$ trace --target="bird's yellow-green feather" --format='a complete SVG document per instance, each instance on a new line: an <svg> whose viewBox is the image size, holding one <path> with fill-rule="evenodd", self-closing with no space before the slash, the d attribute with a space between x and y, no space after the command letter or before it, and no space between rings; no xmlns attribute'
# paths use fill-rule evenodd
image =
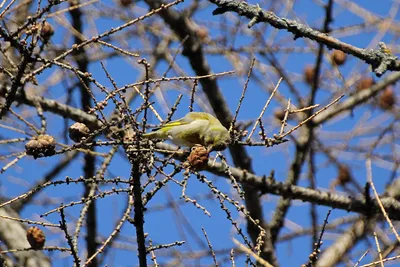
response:
<svg viewBox="0 0 400 267"><path fill-rule="evenodd" d="M226 148L229 142L230 138L228 130L221 124L219 120L210 114L202 112L192 112L187 114L182 118L178 120L169 122L155 129L152 132L142 135L146 138L153 139L168 139L177 145L182 145L191 147L197 144L200 144L216 150L222 150Z"/></svg>
<svg viewBox="0 0 400 267"><path fill-rule="evenodd" d="M192 144L201 144L203 140L201 133L200 133L197 131L182 131L175 136L175 138L181 140L182 143L184 143L189 146Z"/></svg>
<svg viewBox="0 0 400 267"><path fill-rule="evenodd" d="M220 121L214 117L207 113L203 112L190 112L192 113L188 113L184 118L187 118L193 120L207 120L211 122L213 124L215 123L220 124Z"/></svg>
<svg viewBox="0 0 400 267"><path fill-rule="evenodd" d="M184 125L188 124L188 122L186 122L181 119L180 120L172 121L167 123L160 127L158 128L171 127L177 126Z"/></svg>
<svg viewBox="0 0 400 267"><path fill-rule="evenodd" d="M144 134L143 137L148 138L158 138L163 139L167 138L167 135L168 131L172 129L173 127L180 126L188 124L189 123L182 120L184 119L180 119L178 120L169 122L159 127L154 128L153 127L152 132Z"/></svg>

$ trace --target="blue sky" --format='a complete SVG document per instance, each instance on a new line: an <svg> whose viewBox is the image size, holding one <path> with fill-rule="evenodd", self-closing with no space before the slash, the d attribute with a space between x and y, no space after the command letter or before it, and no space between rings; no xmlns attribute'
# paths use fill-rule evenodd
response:
<svg viewBox="0 0 400 267"><path fill-rule="evenodd" d="M187 243L174 249L187 253L206 248L207 244L202 232L202 226L206 231L215 250L233 248L232 237L239 238L213 195L207 199L195 198L210 192L206 185L191 176L186 193L197 200L213 215L209 217L189 203L183 204L178 207L159 210L160 205L165 205L180 198L181 188L171 182L152 199L145 214L145 229L154 244L170 243L183 240ZM5 196L12 197L22 194L52 168L63 156L57 156L36 160L27 157L1 176L1 191ZM324 144L342 144L344 136L360 125L386 125L391 122L390 115L378 109L371 109L368 105L354 109L353 116L344 116L319 128L319 135L325 135ZM252 165L257 175L267 175L274 169L278 181L285 181L294 153L294 143L288 142L282 145L268 149L251 147L246 150L252 159ZM82 185L71 184L47 188L35 198L34 202L23 210L22 217L39 220L38 215L58 206L58 203L49 203L49 199L58 199L64 203L79 200L83 189ZM100 199L97 204L100 237L107 238L126 207L126 196L118 195ZM315 63L316 55L312 53L279 53L275 55L293 79L302 97L306 98L310 91L309 86L302 81L302 72L305 65ZM188 112L190 86L181 83L162 83L159 88L167 106L154 97L155 107L164 119L179 93L185 92L179 108L173 118L179 118ZM277 257L282 266L293 266L306 262L312 246L310 238L301 237L277 245ZM270 94L255 81L250 79L248 90L238 117L239 121L254 120L259 114ZM137 81L141 74L137 65L137 58L116 57L104 62L111 75L119 86ZM315 1L302 0L293 2L293 8L284 16L320 29L325 10ZM246 73L224 76L217 80L233 115L238 103L246 77ZM329 163L326 157L319 154L316 160L317 169L316 178L317 188L327 189L337 174L336 167ZM310 205L295 200L287 216L289 226L310 227ZM345 7L335 4L332 29L361 23L365 21ZM137 266L136 251L115 248L105 262L112 266ZM349 57L345 65L339 68L346 80L357 75L372 75L370 67L354 57ZM198 25L207 25L223 21L231 25L236 14L231 13L216 17L211 14L215 6L209 5L195 15ZM362 185L366 182L365 160L344 153L339 157L342 163L351 164L354 178ZM280 30L271 45L284 48L309 46L317 49L318 44L302 39L293 40L287 32ZM338 36L339 39L359 47L368 47L378 31L374 28L347 36ZM127 179L130 173L130 167L124 155L120 152L113 160L106 177L110 178L117 176ZM385 19L395 1L353 1ZM274 99L263 118L267 133L270 137L279 131L279 125L273 117L274 110L283 108ZM391 169L375 163L372 168L378 192L382 192L391 173ZM251 29L247 30L248 19L241 19L240 34L232 44L235 48L252 45ZM231 63L224 57L208 54L207 59L214 73L233 70ZM46 113L49 134L62 138L64 124L60 117ZM58 175L57 180L63 180L67 175L76 178L82 175L83 156L81 155L70 166ZM233 188L228 180L205 173L209 179L222 191L236 199ZM267 222L272 217L278 196L266 195L263 199L263 212ZM105 17L94 22L99 33L122 24L120 20ZM123 241L115 243L135 247L135 230L127 223L122 230ZM100 61L90 65L90 71L99 82L111 89L110 83L101 68ZM52 40L54 44L62 43L72 45L71 38L66 29L60 26ZM58 83L48 91L44 97L62 100L66 84ZM280 77L272 71L265 73L255 72L257 76L263 78L263 82L273 87ZM81 205L66 209L66 214L72 228L79 215ZM333 100L331 92L323 88L317 96L317 103L326 104ZM366 134L351 141L354 145L369 142L377 135L377 131ZM186 58L179 54L176 63L190 75L194 75ZM51 232L46 230L48 245L59 244L60 231ZM60 257L54 262L54 266L71 266L71 257L65 259L66 254L56 254ZM235 220L245 229L245 220L231 205L227 204ZM293 98L286 83L282 82L278 92L286 99ZM396 50L396 38L389 32L381 39ZM210 36L229 36L223 29L209 27ZM38 77L39 81L45 81L60 69L52 68ZM26 137L0 127L0 135L6 137ZM344 87L341 81L329 78L325 82L338 90ZM202 110L204 98L199 87L199 95L195 103L195 111ZM93 5L98 8L117 7L116 2L102 1ZM323 223L328 207L318 207L318 222ZM142 45L132 38L125 40L130 49L139 49ZM327 231L322 248L326 248L336 236ZM349 214L345 211L333 210L329 221ZM164 251L156 251L160 265L169 259ZM212 258L199 261L191 261L189 266L212 264ZM331 65L325 60L322 66L322 72L328 75L331 71ZM309 187L305 167L299 185ZM44 218L53 223L58 223L60 215L54 214ZM387 154L393 151L388 145L380 148L380 153ZM162 63L156 68L161 75L169 65ZM79 95L75 92L72 105L79 105ZM275 32L269 26L265 32L265 39ZM237 266L244 266L243 257L237 255ZM242 64L249 66L251 58L242 57ZM257 63L268 64L261 56L256 55ZM93 28L86 27L87 38L93 35ZM83 257L84 242L82 237L80 244L80 256ZM135 109L142 102L138 98L131 106ZM157 118L150 114L151 123L158 124ZM12 148L16 151L23 151L23 144ZM103 99L105 94L95 91L96 97ZM285 227L281 233L290 233L292 228ZM101 152L108 152L110 147L96 149ZM190 3L186 2L175 9L180 10ZM121 11L128 15L133 15L131 9ZM298 139L302 131L297 131L292 135ZM111 103L106 110L109 114L114 107ZM143 13L147 7L142 1L137 5L144 8ZM39 125L37 116L29 119ZM167 77L179 76L172 71ZM57 20L49 19L51 23L57 24ZM221 266L230 266L228 260ZM296 125L291 120L288 127ZM256 30L264 25L255 25ZM111 51L103 46L102 51ZM175 43L171 46L177 48L179 44ZM182 180L182 176L178 174L177 179ZM100 189L110 190L111 186ZM229 158L228 152L223 153Z"/></svg>

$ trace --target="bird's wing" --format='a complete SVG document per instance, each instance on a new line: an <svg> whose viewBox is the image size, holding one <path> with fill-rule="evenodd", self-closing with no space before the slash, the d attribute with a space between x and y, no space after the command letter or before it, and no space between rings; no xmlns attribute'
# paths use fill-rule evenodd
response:
<svg viewBox="0 0 400 267"><path fill-rule="evenodd" d="M188 121L184 119L186 118L181 118L181 119L169 122L161 126L153 128L152 131L157 131L161 129L166 130L171 129L172 127L184 125L191 123Z"/></svg>
<svg viewBox="0 0 400 267"><path fill-rule="evenodd" d="M156 131L160 129L167 130L173 127L177 126L181 126L189 124L197 120L206 120L208 119L206 115L205 114L207 113L199 112L190 112L183 117L177 120L165 123L165 124L159 127L153 128L152 131Z"/></svg>
<svg viewBox="0 0 400 267"><path fill-rule="evenodd" d="M182 124L172 127L167 130L168 138L176 143L176 144L190 146L197 144L203 144L203 136L209 125L209 120L198 119L189 123Z"/></svg>
<svg viewBox="0 0 400 267"><path fill-rule="evenodd" d="M163 128L166 127L168 127L172 129L177 129L177 131L201 132L203 132L208 126L210 121L202 119L198 119L190 122L184 121L178 121L169 123L163 126Z"/></svg>

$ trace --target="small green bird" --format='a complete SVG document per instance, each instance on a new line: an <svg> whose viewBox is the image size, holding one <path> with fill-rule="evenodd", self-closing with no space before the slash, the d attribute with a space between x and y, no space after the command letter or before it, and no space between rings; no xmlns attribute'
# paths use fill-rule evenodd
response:
<svg viewBox="0 0 400 267"><path fill-rule="evenodd" d="M178 120L169 122L157 128L153 129L153 132L144 134L143 137L150 139L156 139L171 140L175 145L182 146L192 147L196 145L202 145L207 148L208 151L221 151L227 148L230 142L230 136L229 132L216 117L204 112L190 112L182 118Z"/></svg>

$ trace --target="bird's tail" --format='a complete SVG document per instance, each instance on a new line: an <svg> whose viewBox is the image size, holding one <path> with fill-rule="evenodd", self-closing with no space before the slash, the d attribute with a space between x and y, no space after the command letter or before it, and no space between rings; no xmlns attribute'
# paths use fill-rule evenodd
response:
<svg viewBox="0 0 400 267"><path fill-rule="evenodd" d="M143 137L149 139L166 139L168 138L167 131L164 130L166 129L155 129L151 132L143 134Z"/></svg>
<svg viewBox="0 0 400 267"><path fill-rule="evenodd" d="M150 132L142 135L144 136L142 137L149 139L155 139L160 138L159 135L159 133L155 132Z"/></svg>

